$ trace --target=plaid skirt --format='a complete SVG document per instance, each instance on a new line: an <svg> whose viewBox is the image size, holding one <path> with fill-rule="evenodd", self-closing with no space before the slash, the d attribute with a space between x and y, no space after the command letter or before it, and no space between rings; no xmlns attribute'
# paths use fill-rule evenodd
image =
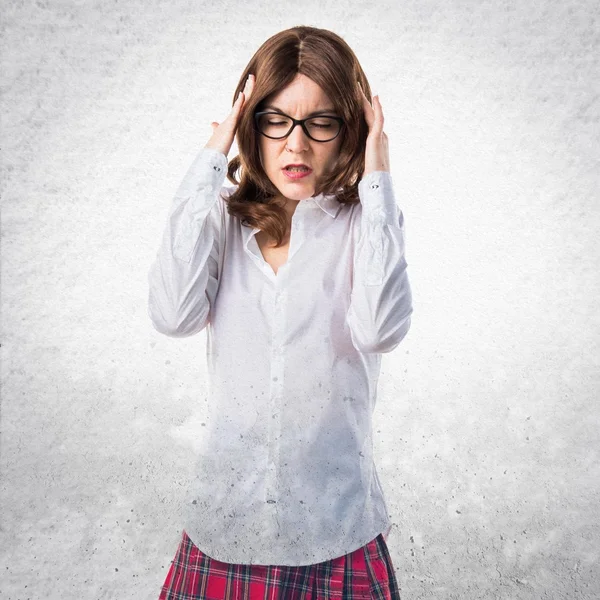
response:
<svg viewBox="0 0 600 600"><path fill-rule="evenodd" d="M385 539L381 534L362 547L346 555L319 563L303 566L258 565L233 564L221 562L206 555L195 546L184 530L183 535L159 595L159 600L385 600L400 600L399 588Z"/></svg>

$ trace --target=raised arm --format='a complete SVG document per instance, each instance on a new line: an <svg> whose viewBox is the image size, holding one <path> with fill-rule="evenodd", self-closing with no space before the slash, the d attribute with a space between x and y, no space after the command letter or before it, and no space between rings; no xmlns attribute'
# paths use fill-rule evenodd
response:
<svg viewBox="0 0 600 600"><path fill-rule="evenodd" d="M384 353L394 350L407 333L411 325L412 295L407 273L407 264L405 256L404 217L395 200L390 172L375 171L363 178L359 184L360 214L358 219L359 237L355 250L352 293L347 318L353 342L356 348L365 353Z"/></svg>
<svg viewBox="0 0 600 600"><path fill-rule="evenodd" d="M204 147L198 154L178 188L156 257L148 273L149 294L148 299L148 313L155 330L172 337L188 337L202 330L208 322L210 308L214 301L218 287L219 266L224 232L224 207L219 197L226 173L227 161L225 154Z"/></svg>
<svg viewBox="0 0 600 600"><path fill-rule="evenodd" d="M360 232L355 249L352 292L347 318L353 342L356 348L365 353L385 353L395 349L408 332L411 323L412 305L412 295L407 273L407 264L405 256L404 223L403 213L396 204L389 164L388 138L383 129L384 119L379 97L375 95L372 106L359 84L360 93L362 97L365 119L369 128L365 151L365 169L358 187L360 202L359 215L356 224Z"/></svg>
<svg viewBox="0 0 600 600"><path fill-rule="evenodd" d="M149 294L148 299L148 314L155 330L172 337L188 337L201 331L209 322L210 314L218 289L225 232L226 206L220 198L224 190L223 185L227 172L227 156L234 139L240 113L253 88L253 78L251 75L234 103L231 112L221 124L213 122L213 135L197 156L188 170L175 195L169 216L156 257L148 273Z"/></svg>

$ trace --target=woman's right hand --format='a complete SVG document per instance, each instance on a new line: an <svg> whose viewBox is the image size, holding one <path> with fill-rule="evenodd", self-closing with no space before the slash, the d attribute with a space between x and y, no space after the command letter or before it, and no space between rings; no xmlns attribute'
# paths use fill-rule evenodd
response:
<svg viewBox="0 0 600 600"><path fill-rule="evenodd" d="M250 96L254 86L254 75L250 74L247 79L242 92L238 96L232 107L231 111L224 121L220 124L214 120L211 125L213 129L213 134L206 144L204 148L211 148L223 153L226 157L233 143L238 123L239 116L243 107Z"/></svg>

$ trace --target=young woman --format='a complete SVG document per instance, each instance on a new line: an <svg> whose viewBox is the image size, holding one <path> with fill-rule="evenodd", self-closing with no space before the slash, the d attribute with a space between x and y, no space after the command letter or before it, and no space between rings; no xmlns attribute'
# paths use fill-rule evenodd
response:
<svg viewBox="0 0 600 600"><path fill-rule="evenodd" d="M370 87L357 58L343 39L329 31L300 25L269 38L250 60L235 91L232 111L221 124L213 122L213 133L189 169L176 194L159 251L149 273L149 315L156 330L168 336L187 337L207 328L208 413L200 433L202 444L182 538L160 594L160 600L222 599L399 598L398 586L385 540L392 526L373 459L372 420L382 353L394 350L408 332L413 308L405 258L403 213L395 203L382 108L377 95L369 102ZM228 163L227 157L236 134L240 154Z"/></svg>

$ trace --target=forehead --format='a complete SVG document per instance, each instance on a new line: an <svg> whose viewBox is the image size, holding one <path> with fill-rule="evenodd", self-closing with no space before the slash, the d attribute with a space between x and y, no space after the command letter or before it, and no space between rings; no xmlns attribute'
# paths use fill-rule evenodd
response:
<svg viewBox="0 0 600 600"><path fill-rule="evenodd" d="M273 105L284 111L288 110L293 112L297 111L308 112L321 109L334 109L334 104L321 87L309 78L302 74L297 74L294 80L283 89L265 99L264 104Z"/></svg>

